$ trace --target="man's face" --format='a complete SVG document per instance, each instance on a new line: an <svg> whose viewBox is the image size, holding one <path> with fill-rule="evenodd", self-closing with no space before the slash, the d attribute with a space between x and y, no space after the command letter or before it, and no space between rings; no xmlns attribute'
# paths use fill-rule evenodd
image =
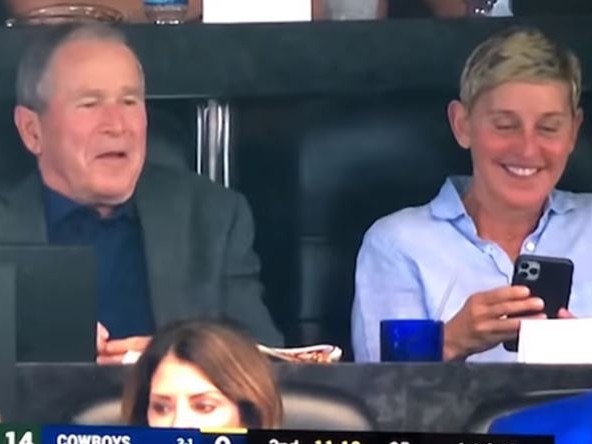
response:
<svg viewBox="0 0 592 444"><path fill-rule="evenodd" d="M40 172L46 185L80 203L97 207L117 205L128 199L133 193L145 159L147 122L144 98L143 80L137 60L127 46L115 41L87 39L67 43L57 50L49 64L44 83L46 94L46 107L42 112L36 113L18 107L15 111L15 119L27 148L37 156Z"/></svg>

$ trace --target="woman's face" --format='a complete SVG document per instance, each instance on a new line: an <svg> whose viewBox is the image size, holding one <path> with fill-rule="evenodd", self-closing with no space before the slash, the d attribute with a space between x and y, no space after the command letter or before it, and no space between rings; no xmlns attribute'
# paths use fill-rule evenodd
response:
<svg viewBox="0 0 592 444"><path fill-rule="evenodd" d="M238 406L226 397L206 376L199 368L192 364L181 360L170 354L159 363L151 382L147 419L149 426L154 427L195 428L232 428L241 427L240 416Z"/></svg>
<svg viewBox="0 0 592 444"><path fill-rule="evenodd" d="M568 158L574 147L581 121L581 115L579 111L574 115L570 99L570 88L565 82L549 81L534 83L513 81L505 83L479 96L470 112L457 103L455 133L457 139L462 146L471 150L473 163L473 185L480 198L514 210L540 208L559 180L565 168Z"/></svg>

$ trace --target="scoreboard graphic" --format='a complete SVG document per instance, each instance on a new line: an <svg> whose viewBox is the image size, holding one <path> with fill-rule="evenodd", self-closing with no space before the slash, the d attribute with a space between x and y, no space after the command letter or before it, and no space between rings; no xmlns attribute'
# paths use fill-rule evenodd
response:
<svg viewBox="0 0 592 444"><path fill-rule="evenodd" d="M373 432L347 432L280 430L249 430L243 429L221 430L173 429L119 426L60 426L56 425L32 426L24 425L0 425L0 444L554 444L553 437L441 434Z"/></svg>

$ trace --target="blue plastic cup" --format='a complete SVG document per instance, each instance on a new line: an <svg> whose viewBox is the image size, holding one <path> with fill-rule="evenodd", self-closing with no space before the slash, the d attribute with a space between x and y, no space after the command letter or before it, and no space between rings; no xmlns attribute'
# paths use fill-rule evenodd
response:
<svg viewBox="0 0 592 444"><path fill-rule="evenodd" d="M418 320L401 319L397 320L383 320L380 324L381 356L381 362L438 362L443 360L443 322L432 320Z"/></svg>

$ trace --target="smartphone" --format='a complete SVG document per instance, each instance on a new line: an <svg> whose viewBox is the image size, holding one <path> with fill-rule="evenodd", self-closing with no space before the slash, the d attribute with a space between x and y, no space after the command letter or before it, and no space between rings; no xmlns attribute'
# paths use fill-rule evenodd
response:
<svg viewBox="0 0 592 444"><path fill-rule="evenodd" d="M512 285L521 285L529 288L532 296L540 297L545 303L544 311L548 318L556 318L560 308L567 308L571 292L574 266L572 261L566 258L561 258L531 255L520 255L515 264ZM518 339L504 342L504 348L508 351L517 351ZM526 316L533 313L526 313L515 317Z"/></svg>

